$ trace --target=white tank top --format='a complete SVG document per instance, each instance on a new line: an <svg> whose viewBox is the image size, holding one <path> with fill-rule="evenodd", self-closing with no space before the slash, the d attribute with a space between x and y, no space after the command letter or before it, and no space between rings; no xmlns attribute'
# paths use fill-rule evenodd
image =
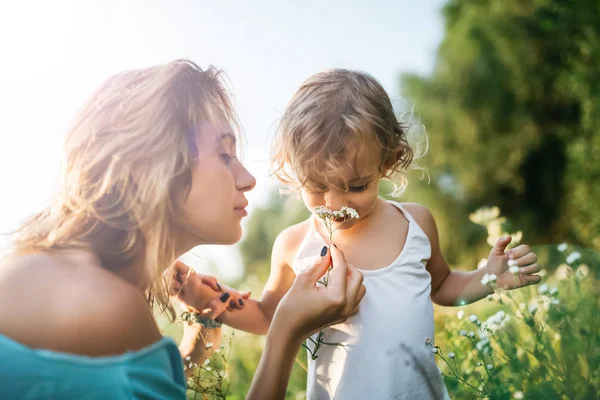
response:
<svg viewBox="0 0 600 400"><path fill-rule="evenodd" d="M322 345L318 351L318 357L315 361L309 356L307 391L307 400L338 399L358 399L381 400L391 399L412 400L449 399L440 371L435 362L435 356L426 342L426 338L434 339L434 318L431 297L431 277L426 268L431 252L429 239L410 214L397 203L390 202L400 210L409 222L408 232L404 248L392 264L378 270L361 270L367 292L360 305L359 313L345 322L325 329L324 342L344 344L340 346ZM314 227L314 222L302 243L293 262L293 269L297 274L312 264L326 243ZM312 344L307 340L307 345L312 348Z"/></svg>

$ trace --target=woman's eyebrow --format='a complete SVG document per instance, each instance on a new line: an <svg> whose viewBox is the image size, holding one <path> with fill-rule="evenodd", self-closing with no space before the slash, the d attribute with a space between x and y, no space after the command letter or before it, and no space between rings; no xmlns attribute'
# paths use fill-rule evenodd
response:
<svg viewBox="0 0 600 400"><path fill-rule="evenodd" d="M222 143L223 142L229 140L231 143L231 145L235 145L237 140L235 136L232 133L228 132L226 133L224 133L217 137L217 141Z"/></svg>

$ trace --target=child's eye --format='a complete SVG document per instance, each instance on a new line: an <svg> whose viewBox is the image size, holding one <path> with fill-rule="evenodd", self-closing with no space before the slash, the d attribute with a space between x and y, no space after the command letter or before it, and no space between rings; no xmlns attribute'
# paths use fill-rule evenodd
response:
<svg viewBox="0 0 600 400"><path fill-rule="evenodd" d="M314 194L323 193L327 190L327 187L325 186L321 186L319 187L313 187L307 188L307 191Z"/></svg>
<svg viewBox="0 0 600 400"><path fill-rule="evenodd" d="M226 153L221 153L220 156L223 161L226 165L229 165L231 162L233 158L232 156Z"/></svg>
<svg viewBox="0 0 600 400"><path fill-rule="evenodd" d="M349 186L348 189L349 192L362 192L367 189L368 185L369 184L363 184L365 185L355 186Z"/></svg>

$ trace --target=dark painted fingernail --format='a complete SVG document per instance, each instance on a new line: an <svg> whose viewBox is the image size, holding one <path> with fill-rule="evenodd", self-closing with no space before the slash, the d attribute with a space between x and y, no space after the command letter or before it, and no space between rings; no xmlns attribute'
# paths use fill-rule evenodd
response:
<svg viewBox="0 0 600 400"><path fill-rule="evenodd" d="M320 255L321 253L321 257L323 257L327 254L328 248L329 247L325 246L322 249Z"/></svg>
<svg viewBox="0 0 600 400"><path fill-rule="evenodd" d="M230 294L227 292L226 292L222 294L219 298L222 303L224 303L230 298Z"/></svg>
<svg viewBox="0 0 600 400"><path fill-rule="evenodd" d="M230 304L229 305L232 309L237 307L237 306L234 300L230 300Z"/></svg>
<svg viewBox="0 0 600 400"><path fill-rule="evenodd" d="M337 249L338 248L334 243L333 246Z"/></svg>
<svg viewBox="0 0 600 400"><path fill-rule="evenodd" d="M241 307L242 305L243 307L244 303L242 299L238 299L238 302Z"/></svg>
<svg viewBox="0 0 600 400"><path fill-rule="evenodd" d="M219 291L222 291L222 288L221 287L217 282L216 285Z"/></svg>

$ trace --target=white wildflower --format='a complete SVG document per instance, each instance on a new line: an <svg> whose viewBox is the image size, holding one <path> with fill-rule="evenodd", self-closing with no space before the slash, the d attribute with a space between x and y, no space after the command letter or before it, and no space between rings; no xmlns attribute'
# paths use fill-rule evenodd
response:
<svg viewBox="0 0 600 400"><path fill-rule="evenodd" d="M558 288L554 287L549 290L549 294L553 296L557 294L558 292Z"/></svg>
<svg viewBox="0 0 600 400"><path fill-rule="evenodd" d="M320 218L325 221L332 222L342 222L352 218L358 219L359 215L355 209L348 207L343 207L339 210L331 210L324 206L318 206L313 208L313 212Z"/></svg>
<svg viewBox="0 0 600 400"><path fill-rule="evenodd" d="M476 343L476 347L479 351L483 351L485 348L489 347L490 341L489 337L486 336L482 338Z"/></svg>
<svg viewBox="0 0 600 400"><path fill-rule="evenodd" d="M453 352L451 352L448 354L449 358L454 359L455 357L455 353Z"/></svg>
<svg viewBox="0 0 600 400"><path fill-rule="evenodd" d="M533 303L529 305L528 310L531 314L534 314L538 309L538 304L534 303Z"/></svg>
<svg viewBox="0 0 600 400"><path fill-rule="evenodd" d="M477 366L482 366L482 363L481 362L477 362Z"/></svg>
<svg viewBox="0 0 600 400"><path fill-rule="evenodd" d="M520 270L519 266L513 266L509 267L509 272L514 275L515 275L519 274Z"/></svg>
<svg viewBox="0 0 600 400"><path fill-rule="evenodd" d="M213 343L209 342L210 343L206 343L205 346L206 349L209 349L213 347Z"/></svg>
<svg viewBox="0 0 600 400"><path fill-rule="evenodd" d="M193 363L190 362L188 366L189 370L190 369L193 367Z"/></svg>
<svg viewBox="0 0 600 400"><path fill-rule="evenodd" d="M482 277L481 282L484 285L491 286L495 285L496 279L497 281L497 276L494 274L487 274L487 273Z"/></svg>
<svg viewBox="0 0 600 400"><path fill-rule="evenodd" d="M468 334L468 335L470 338L474 338L475 337L475 333L472 331L471 330Z"/></svg>
<svg viewBox="0 0 600 400"><path fill-rule="evenodd" d="M492 220L496 218L500 215L500 211L498 207L494 207L488 208L484 207L477 210L473 213L469 215L469 218L473 223L485 226Z"/></svg>
<svg viewBox="0 0 600 400"><path fill-rule="evenodd" d="M518 391L513 393L513 398L517 400L521 400L524 399L524 395L522 391Z"/></svg>
<svg viewBox="0 0 600 400"><path fill-rule="evenodd" d="M430 344L431 342L431 340L428 336L425 340L426 345L427 344Z"/></svg>
<svg viewBox="0 0 600 400"><path fill-rule="evenodd" d="M518 261L513 259L509 259L507 262L508 266L512 267L513 266L518 266Z"/></svg>
<svg viewBox="0 0 600 400"><path fill-rule="evenodd" d="M569 265L565 264L561 264L555 271L554 275L556 279L561 280L563 280L569 278L573 272L571 267Z"/></svg>
<svg viewBox="0 0 600 400"><path fill-rule="evenodd" d="M538 293L543 294L544 294L549 291L547 290L549 289L547 284L543 284L538 287Z"/></svg>
<svg viewBox="0 0 600 400"><path fill-rule="evenodd" d="M577 269L575 274L577 279L581 280L587 278L589 274L589 267L585 264L581 264Z"/></svg>
<svg viewBox="0 0 600 400"><path fill-rule="evenodd" d="M566 259L567 264L571 264L580 259L582 254L576 251L568 255Z"/></svg>
<svg viewBox="0 0 600 400"><path fill-rule="evenodd" d="M190 361L191 360L191 356L187 356L185 359L186 361Z"/></svg>
<svg viewBox="0 0 600 400"><path fill-rule="evenodd" d="M557 246L558 251L563 252L567 250L568 245L566 243L562 243Z"/></svg>
<svg viewBox="0 0 600 400"><path fill-rule="evenodd" d="M438 353L438 348L436 347L432 347L431 349L434 354Z"/></svg>
<svg viewBox="0 0 600 400"><path fill-rule="evenodd" d="M205 367L206 371L210 371L213 369L209 366Z"/></svg>
<svg viewBox="0 0 600 400"><path fill-rule="evenodd" d="M466 337L467 335L467 334L466 330L461 330L460 333L461 336Z"/></svg>
<svg viewBox="0 0 600 400"><path fill-rule="evenodd" d="M203 364L205 365L209 365L210 364L210 360L208 359L206 359Z"/></svg>
<svg viewBox="0 0 600 400"><path fill-rule="evenodd" d="M477 321L478 321L478 317L474 314L472 314L469 316L469 320L474 323Z"/></svg>
<svg viewBox="0 0 600 400"><path fill-rule="evenodd" d="M551 304L556 305L560 304L560 299L557 299L555 298L551 300Z"/></svg>
<svg viewBox="0 0 600 400"><path fill-rule="evenodd" d="M488 364L487 367L488 370L492 370L493 368L494 367L490 364Z"/></svg>
<svg viewBox="0 0 600 400"><path fill-rule="evenodd" d="M459 310L457 313L457 317L459 320L463 318L464 314L464 310Z"/></svg>
<svg viewBox="0 0 600 400"><path fill-rule="evenodd" d="M221 348L219 348L213 351L216 353L220 353L221 352Z"/></svg>

